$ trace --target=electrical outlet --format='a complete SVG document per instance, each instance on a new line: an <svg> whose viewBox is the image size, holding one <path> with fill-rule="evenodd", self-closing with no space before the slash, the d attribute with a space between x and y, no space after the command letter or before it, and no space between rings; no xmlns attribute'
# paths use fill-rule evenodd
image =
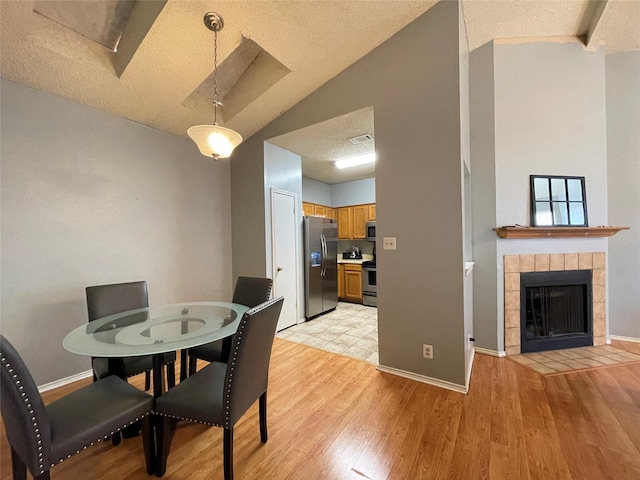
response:
<svg viewBox="0 0 640 480"><path fill-rule="evenodd" d="M433 359L433 345L423 344L423 357L427 359Z"/></svg>
<svg viewBox="0 0 640 480"><path fill-rule="evenodd" d="M396 250L396 237L383 237L383 250Z"/></svg>

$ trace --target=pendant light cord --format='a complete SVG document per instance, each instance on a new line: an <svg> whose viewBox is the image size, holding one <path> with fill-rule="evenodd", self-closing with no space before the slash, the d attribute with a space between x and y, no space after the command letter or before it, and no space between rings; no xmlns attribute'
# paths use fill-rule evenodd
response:
<svg viewBox="0 0 640 480"><path fill-rule="evenodd" d="M217 108L219 103L218 99L217 82L218 78L217 77L218 73L217 72L217 30L214 30L214 79L213 77L214 83L214 95L213 99L214 107L214 125L218 125L217 118Z"/></svg>

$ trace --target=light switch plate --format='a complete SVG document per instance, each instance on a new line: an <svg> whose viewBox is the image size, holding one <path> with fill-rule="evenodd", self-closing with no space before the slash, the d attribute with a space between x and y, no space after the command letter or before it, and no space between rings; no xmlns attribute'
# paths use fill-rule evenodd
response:
<svg viewBox="0 0 640 480"><path fill-rule="evenodd" d="M396 237L383 237L383 250L396 250Z"/></svg>

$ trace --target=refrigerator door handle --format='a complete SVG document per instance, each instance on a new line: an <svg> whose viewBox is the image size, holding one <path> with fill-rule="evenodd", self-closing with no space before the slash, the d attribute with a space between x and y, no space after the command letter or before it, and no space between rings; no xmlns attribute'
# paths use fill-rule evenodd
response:
<svg viewBox="0 0 640 480"><path fill-rule="evenodd" d="M321 234L322 257L322 263L321 276L325 276L326 272L327 252L326 240L324 234Z"/></svg>

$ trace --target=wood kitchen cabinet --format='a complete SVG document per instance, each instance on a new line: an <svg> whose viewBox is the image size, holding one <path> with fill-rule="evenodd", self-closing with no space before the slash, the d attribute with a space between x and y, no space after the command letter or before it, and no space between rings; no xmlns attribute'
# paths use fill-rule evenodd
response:
<svg viewBox="0 0 640 480"><path fill-rule="evenodd" d="M362 279L361 266L353 264L344 264L344 299L351 302L358 303L362 303Z"/></svg>
<svg viewBox="0 0 640 480"><path fill-rule="evenodd" d="M371 221L375 221L376 219L376 204L371 204L369 205L368 206L368 220Z"/></svg>
<svg viewBox="0 0 640 480"><path fill-rule="evenodd" d="M303 215L306 216L311 216L315 215L315 205L311 203L307 202L302 202Z"/></svg>
<svg viewBox="0 0 640 480"><path fill-rule="evenodd" d="M338 231L338 239L353 239L353 212L352 207L342 207L337 209Z"/></svg>
<svg viewBox="0 0 640 480"><path fill-rule="evenodd" d="M344 299L345 297L345 265L343 264L338 264L337 282L338 298L340 299Z"/></svg>
<svg viewBox="0 0 640 480"><path fill-rule="evenodd" d="M365 204L361 205L357 205L337 208L338 232L338 239L367 239L366 223L371 220L375 220L375 204Z"/></svg>
<svg viewBox="0 0 640 480"><path fill-rule="evenodd" d="M351 207L353 209L352 218L353 223L352 230L352 239L366 239L366 223L368 220L368 205L358 205Z"/></svg>
<svg viewBox="0 0 640 480"><path fill-rule="evenodd" d="M302 202L303 216L317 216L322 217L331 218L335 219L335 208L329 207L322 205L309 202Z"/></svg>

